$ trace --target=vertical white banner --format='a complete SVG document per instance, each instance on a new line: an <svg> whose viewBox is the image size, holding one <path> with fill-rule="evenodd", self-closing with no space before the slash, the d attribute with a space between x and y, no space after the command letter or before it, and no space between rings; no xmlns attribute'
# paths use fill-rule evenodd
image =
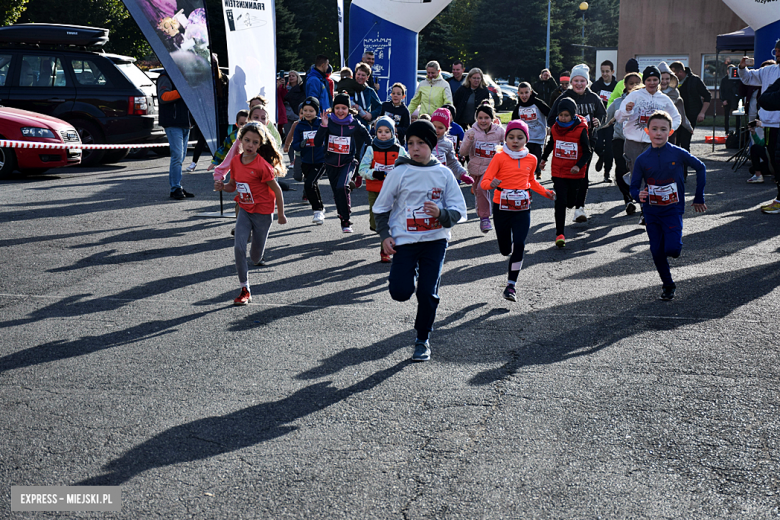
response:
<svg viewBox="0 0 780 520"><path fill-rule="evenodd" d="M229 86L228 119L231 124L235 123L236 114L239 110L248 108L247 101L258 94L267 98L268 102L266 109L272 121L276 121L276 51L275 28L275 0L254 1L250 0L222 0L226 28L230 81Z"/></svg>
<svg viewBox="0 0 780 520"><path fill-rule="evenodd" d="M339 33L340 56L341 60L341 68L345 67L346 61L345 62L344 45L344 5L343 0L337 0L338 13Z"/></svg>

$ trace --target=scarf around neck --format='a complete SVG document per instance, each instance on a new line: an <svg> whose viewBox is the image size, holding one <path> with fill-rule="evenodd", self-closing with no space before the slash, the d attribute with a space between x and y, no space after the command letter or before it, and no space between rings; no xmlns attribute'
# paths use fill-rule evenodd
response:
<svg viewBox="0 0 780 520"><path fill-rule="evenodd" d="M519 151L516 152L511 150L505 145L503 148L504 153L505 153L511 158L516 160L520 160L528 155L529 151L525 146Z"/></svg>
<svg viewBox="0 0 780 520"><path fill-rule="evenodd" d="M339 119L334 113L330 113L330 120L335 123L341 125L345 125L352 124L354 120L353 116L350 112L347 117L343 119Z"/></svg>

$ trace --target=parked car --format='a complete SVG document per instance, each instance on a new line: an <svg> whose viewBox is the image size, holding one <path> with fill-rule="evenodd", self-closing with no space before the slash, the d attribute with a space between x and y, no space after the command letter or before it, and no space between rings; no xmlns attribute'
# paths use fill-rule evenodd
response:
<svg viewBox="0 0 780 520"><path fill-rule="evenodd" d="M514 90L510 88L506 85L499 85L499 87L502 92L502 103L497 110L502 111L513 111L516 106L518 102L517 100L516 89Z"/></svg>
<svg viewBox="0 0 780 520"><path fill-rule="evenodd" d="M139 143L164 140L164 130L159 127L151 80L134 64L135 58L87 50L98 49L108 41L108 30L100 28L47 24L18 24L0 28L0 42L5 44L0 50L0 104L49 115L66 121L75 126L84 144L114 144ZM102 162L115 162L124 158L130 149L114 150L92 150L83 152L82 165L92 166Z"/></svg>
<svg viewBox="0 0 780 520"><path fill-rule="evenodd" d="M81 144L77 130L67 122L53 117L13 108L0 107L0 138L7 140L62 144ZM51 168L76 165L81 162L82 151L78 148L72 149L44 149L0 148L0 178L7 179L17 171L27 175L41 174Z"/></svg>

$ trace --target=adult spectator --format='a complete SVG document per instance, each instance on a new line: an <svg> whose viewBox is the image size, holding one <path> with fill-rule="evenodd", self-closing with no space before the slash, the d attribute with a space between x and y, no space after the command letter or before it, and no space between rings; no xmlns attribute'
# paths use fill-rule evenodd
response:
<svg viewBox="0 0 780 520"><path fill-rule="evenodd" d="M418 84L416 92L410 103L409 108L410 113L414 113L419 106L419 114L425 114L432 115L434 111L446 104L453 102L452 93L449 85L441 76L441 69L438 61L430 61L426 67L426 79L422 81Z"/></svg>
<svg viewBox="0 0 780 520"><path fill-rule="evenodd" d="M297 71L291 70L288 75L286 86L287 93L285 99L285 107L288 121L288 125L285 129L286 134L293 122L299 120L298 108L306 98L305 90L302 79Z"/></svg>
<svg viewBox="0 0 780 520"><path fill-rule="evenodd" d="M552 76L550 70L545 68L540 72L539 79L534 85L534 90L540 99L545 102L549 106L552 102L552 96L558 86L558 84Z"/></svg>
<svg viewBox="0 0 780 520"><path fill-rule="evenodd" d="M772 104L773 94L778 88L777 82L780 78L780 65L770 65L762 67L756 70L747 68L748 57L743 57L738 66L738 75L744 84L754 86L760 86L763 93L758 100L759 110L758 114L764 128L766 147L772 169L775 173L775 180L778 186L778 194L775 200L761 208L762 212L775 214L780 212L780 161L777 156L779 152L778 136L780 132L780 111ZM775 50L776 55L780 55L780 40L776 43Z"/></svg>
<svg viewBox="0 0 780 520"><path fill-rule="evenodd" d="M285 104L287 93L287 91L284 77L282 73L277 80L277 86L276 107L277 111L276 120L276 126L283 141L285 136L284 128L288 121Z"/></svg>
<svg viewBox="0 0 780 520"><path fill-rule="evenodd" d="M692 73L691 69L678 61L670 63L669 67L677 77L679 81L678 90L683 100L686 115L694 131L697 124L703 121L711 100L711 95L701 78ZM682 127L677 129L678 135L678 146L690 152L690 144L692 136L692 132L688 132L687 128Z"/></svg>
<svg viewBox="0 0 780 520"><path fill-rule="evenodd" d="M375 62L375 53L372 51L365 51L362 56L362 62L368 65L370 69L369 80L365 83L378 92L380 87L378 82L373 75Z"/></svg>
<svg viewBox="0 0 780 520"><path fill-rule="evenodd" d="M725 126L725 132L728 136L730 125L730 119L731 113L737 109L740 98L739 87L740 81L731 78L732 73L736 67L730 65L726 74L720 84L720 99L721 99L724 112Z"/></svg>
<svg viewBox="0 0 780 520"><path fill-rule="evenodd" d="M368 82L371 74L371 69L369 65L361 62L355 66L355 81L359 87L352 98L352 107L358 109L359 117L364 120L366 124L369 123L381 115L382 104L376 91L372 88Z"/></svg>
<svg viewBox="0 0 780 520"><path fill-rule="evenodd" d="M455 92L454 99L454 104L457 116L455 122L465 129L467 129L474 124L476 111L483 101L490 100L490 93L482 71L478 68L472 68L469 72L463 85Z"/></svg>
<svg viewBox="0 0 780 520"><path fill-rule="evenodd" d="M308 72L305 87L305 97L313 97L319 100L321 110L326 110L330 108L330 98L328 90L328 81L326 76L329 66L329 58L324 55L318 55L315 60L314 64Z"/></svg>
<svg viewBox="0 0 780 520"><path fill-rule="evenodd" d="M170 190L170 197L177 200L182 200L189 197L194 197L194 194L185 191L181 185L182 173L182 165L187 152L187 145L191 126L189 110L167 74L164 70L157 79L157 94L159 102L159 123L164 129L169 142L170 154L169 176Z"/></svg>
<svg viewBox="0 0 780 520"><path fill-rule="evenodd" d="M465 66L462 61L458 60L452 64L451 72L452 70L452 77L446 80L450 86L450 89L454 99L454 97L458 89L464 84L465 75Z"/></svg>

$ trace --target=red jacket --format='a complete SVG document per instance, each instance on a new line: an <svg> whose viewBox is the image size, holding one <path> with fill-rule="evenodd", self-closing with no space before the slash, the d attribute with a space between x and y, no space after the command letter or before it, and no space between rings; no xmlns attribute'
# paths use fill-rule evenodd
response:
<svg viewBox="0 0 780 520"><path fill-rule="evenodd" d="M551 177L580 179L587 175L588 163L592 155L588 134L588 124L583 116L577 115L577 121L568 128L561 127L557 121L551 128L551 138L548 142L542 158L546 160L550 153L553 152L551 167ZM578 174L573 174L571 170L575 165L580 167Z"/></svg>
<svg viewBox="0 0 780 520"><path fill-rule="evenodd" d="M383 165L392 167L399 156L399 147L395 145L386 150L373 149L373 159L371 165L371 169L376 169L377 165ZM371 179L366 179L366 190L372 192L380 192L384 181L380 181Z"/></svg>

